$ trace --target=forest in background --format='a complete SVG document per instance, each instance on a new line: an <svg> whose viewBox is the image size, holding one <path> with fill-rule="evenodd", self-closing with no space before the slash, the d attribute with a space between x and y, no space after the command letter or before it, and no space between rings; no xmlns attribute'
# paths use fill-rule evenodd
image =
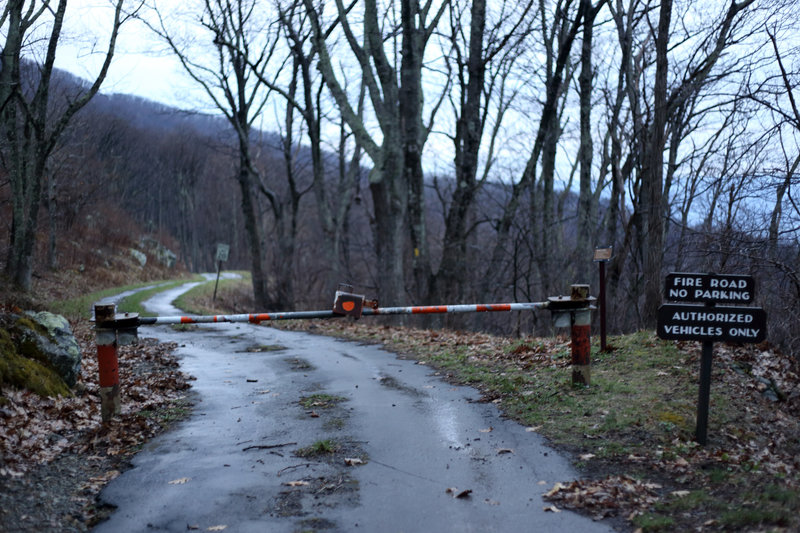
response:
<svg viewBox="0 0 800 533"><path fill-rule="evenodd" d="M96 84L53 70L42 117L33 113L47 64L21 61L17 86L6 58L12 33L6 23L0 89L3 137L0 141L0 200L4 269L13 283L21 222L35 204L30 274L102 262L102 245L135 246L147 235L167 245L191 271L213 271L216 243L232 244L226 268L252 270L256 300L266 310L328 307L337 282L348 282L385 305L539 300L566 292L571 283L589 283L595 295L598 281L591 254L595 246L614 246L608 281L611 331L629 331L652 326L667 271L747 273L757 278L756 304L767 309L771 341L796 354L800 351L800 210L794 196L798 182L800 115L795 100L800 79L800 51L792 40L798 7L792 2L720 2L711 8L696 2L480 2L362 2L321 6L310 2L206 1L187 15L199 25L203 55L179 42L163 17L150 15L149 24L184 62L217 108L217 115L187 113L133 97L99 92L80 106L54 138L23 213L15 180L24 167L27 129L54 132L58 115L94 89ZM523 334L549 331L549 315L521 314L513 319L486 316L445 319L448 325ZM278 131L263 132L253 126L264 113L280 114Z"/></svg>

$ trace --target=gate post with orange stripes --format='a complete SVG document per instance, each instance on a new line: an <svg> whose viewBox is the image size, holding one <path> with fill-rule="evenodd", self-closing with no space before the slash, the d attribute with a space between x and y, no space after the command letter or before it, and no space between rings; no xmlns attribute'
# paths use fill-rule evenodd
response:
<svg viewBox="0 0 800 533"><path fill-rule="evenodd" d="M115 328L115 305L95 305L95 324L98 364L101 405L101 416L103 422L109 422L114 415L121 413L118 359L117 350L117 332Z"/></svg>
<svg viewBox="0 0 800 533"><path fill-rule="evenodd" d="M594 297L589 296L589 286L583 284L571 285L571 296L558 296L548 298L548 307L552 313L555 328L566 327L571 327L572 385L590 385L591 379L591 362L590 358L591 350L591 311L595 308L591 305L595 301Z"/></svg>

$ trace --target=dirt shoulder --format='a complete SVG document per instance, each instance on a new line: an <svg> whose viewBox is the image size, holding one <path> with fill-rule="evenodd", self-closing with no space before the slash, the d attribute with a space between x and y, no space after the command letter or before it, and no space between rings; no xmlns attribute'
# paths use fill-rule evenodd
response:
<svg viewBox="0 0 800 533"><path fill-rule="evenodd" d="M130 459L146 440L165 429L173 421L186 415L190 407L189 378L179 370L177 360L172 354L175 345L158 343L151 339L141 339L137 345L119 348L121 390L124 397L122 414L107 425L101 422L97 363L93 329L87 320L72 321L72 327L83 354L80 380L72 397L51 399L40 397L27 391L3 390L4 403L0 407L0 473L3 486L0 496L0 531L87 531L111 510L97 506L96 496L104 485L128 467Z"/></svg>

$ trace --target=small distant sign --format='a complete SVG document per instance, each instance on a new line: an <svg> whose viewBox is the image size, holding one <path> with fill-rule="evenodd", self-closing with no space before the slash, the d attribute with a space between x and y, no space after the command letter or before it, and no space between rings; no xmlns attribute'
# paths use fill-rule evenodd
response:
<svg viewBox="0 0 800 533"><path fill-rule="evenodd" d="M752 302L754 297L755 289L755 281L751 276L741 275L727 275L707 273L671 273L666 276L665 283L665 299L669 301L686 302L733 304L740 304Z"/></svg>
<svg viewBox="0 0 800 533"><path fill-rule="evenodd" d="M224 262L228 260L229 256L230 249L230 245L226 244L217 244L215 259L218 262Z"/></svg>
<svg viewBox="0 0 800 533"><path fill-rule="evenodd" d="M594 251L593 262L607 262L611 259L613 252L613 247L607 247L605 248L596 248Z"/></svg>

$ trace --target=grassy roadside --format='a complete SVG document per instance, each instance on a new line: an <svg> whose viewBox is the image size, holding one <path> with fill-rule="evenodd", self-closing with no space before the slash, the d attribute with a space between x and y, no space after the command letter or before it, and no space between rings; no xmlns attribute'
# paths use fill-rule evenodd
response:
<svg viewBox="0 0 800 533"><path fill-rule="evenodd" d="M47 309L54 313L73 319L87 319L91 317L93 304L101 299L129 291L152 286L151 288L137 292L119 302L118 310L122 312L134 312L139 313L143 316L149 316L142 306L143 301L158 293L191 281L201 281L206 279L196 274L195 276L162 282L141 282L125 286L101 290L65 300L54 300L46 303Z"/></svg>
<svg viewBox="0 0 800 533"><path fill-rule="evenodd" d="M175 306L193 315L208 315L251 312L253 308L251 273L244 271L235 271L241 277L232 279L220 279L217 289L216 299L214 299L214 292L215 280L197 286L178 297L175 302Z"/></svg>
<svg viewBox="0 0 800 533"><path fill-rule="evenodd" d="M80 318L87 319L91 317L91 310L94 303L104 298L144 287L148 287L122 299L118 304L118 312L138 313L142 316L153 316L145 310L142 303L156 294L190 282L203 282L176 299L175 305L190 314L216 314L252 310L252 297L249 293L251 281L250 272L235 272L242 277L235 279L221 279L218 286L217 299L213 301L214 280L208 280L200 275L159 282L143 282L94 292L66 300L49 301L45 306L53 312L71 318Z"/></svg>
<svg viewBox="0 0 800 533"><path fill-rule="evenodd" d="M153 314L145 310L143 306L143 302L160 292L168 290L190 282L205 282L205 277L198 275L189 278L170 281L158 284L148 289L137 292L121 300L117 307L120 312L127 312L138 313L142 316L153 316Z"/></svg>
<svg viewBox="0 0 800 533"><path fill-rule="evenodd" d="M142 303L156 294L190 282L203 282L176 299L176 306L192 314L215 314L248 310L252 310L252 297L249 293L251 280L249 272L235 272L242 277L235 279L221 279L219 283L217 299L213 301L214 280L208 280L200 274L161 282L142 282L93 292L65 300L55 300L47 302L43 305L53 313L60 314L72 319L87 319L91 317L93 304L101 299L130 291L138 291L120 300L117 306L119 312L138 313L142 316L153 316L145 310ZM144 287L149 287L143 290L137 290Z"/></svg>

